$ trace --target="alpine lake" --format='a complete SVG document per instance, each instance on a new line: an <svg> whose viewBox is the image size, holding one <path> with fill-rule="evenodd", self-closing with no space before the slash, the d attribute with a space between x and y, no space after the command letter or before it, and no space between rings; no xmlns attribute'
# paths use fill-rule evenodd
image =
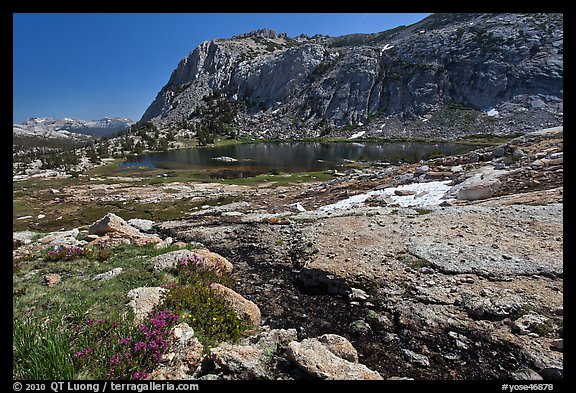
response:
<svg viewBox="0 0 576 393"><path fill-rule="evenodd" d="M148 153L133 157L120 164L120 168L141 167L172 170L195 170L207 174L210 178L239 179L265 174L335 171L367 165L385 165L405 163L414 163L432 158L465 153L480 147L476 144L447 142L283 142L277 143L264 142L260 143L246 143L216 146L198 147L154 153Z"/></svg>

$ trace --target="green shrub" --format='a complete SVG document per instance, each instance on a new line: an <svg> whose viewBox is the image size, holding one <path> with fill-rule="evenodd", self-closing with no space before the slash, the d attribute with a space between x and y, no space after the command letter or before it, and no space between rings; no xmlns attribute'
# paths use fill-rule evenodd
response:
<svg viewBox="0 0 576 393"><path fill-rule="evenodd" d="M248 323L241 320L227 302L205 285L197 284L190 284L188 285L178 285L171 287L164 301L164 306L168 309L173 310L181 322L186 322L193 328L200 342L208 349L220 342L227 341L235 341L239 339L244 331L248 328Z"/></svg>

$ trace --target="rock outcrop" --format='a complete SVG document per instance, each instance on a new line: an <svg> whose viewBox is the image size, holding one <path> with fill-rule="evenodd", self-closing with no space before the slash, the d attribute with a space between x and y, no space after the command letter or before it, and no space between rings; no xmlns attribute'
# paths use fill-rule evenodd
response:
<svg viewBox="0 0 576 393"><path fill-rule="evenodd" d="M200 120L217 93L239 111L233 119L225 119L239 134L264 137L313 136L334 133L350 136L361 131L363 136L416 136L453 137L474 133L508 133L562 124L563 98L563 14L542 14L434 14L417 23L374 34L355 34L339 37L316 36L291 38L283 34L254 32L230 38L204 42L181 61L142 118L163 125L175 125L185 119L195 122ZM504 120L494 127L494 119Z"/></svg>

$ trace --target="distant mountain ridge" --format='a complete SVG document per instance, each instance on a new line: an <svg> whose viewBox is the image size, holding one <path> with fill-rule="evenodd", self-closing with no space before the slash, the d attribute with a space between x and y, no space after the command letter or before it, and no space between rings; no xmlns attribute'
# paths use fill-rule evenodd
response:
<svg viewBox="0 0 576 393"><path fill-rule="evenodd" d="M52 139L66 139L89 140L95 137L100 137L113 134L117 132L128 128L136 122L130 119L117 117L111 118L106 117L99 120L87 120L72 118L57 119L45 117L34 117L22 123L18 124L13 124L13 136L18 137L30 137Z"/></svg>
<svg viewBox="0 0 576 393"><path fill-rule="evenodd" d="M203 42L178 64L167 82L140 120L171 127L186 121L201 122L207 111L225 110L235 116L230 123L238 134L259 137L317 136L364 126L367 136L392 136L413 127L410 136L433 136L441 128L447 131L447 138L485 131L482 127L493 127L493 116L506 118L497 130L507 132L562 124L563 106L563 14L513 14L479 13L475 14L434 14L415 24L372 34L354 34L338 37L302 35L292 38L266 28L230 38ZM450 121L454 113L472 122L465 127ZM236 105L237 112L231 112L218 101L223 97ZM434 116L439 113L443 116L436 123ZM212 125L216 123L220 118L212 116ZM410 125L405 122L423 120Z"/></svg>

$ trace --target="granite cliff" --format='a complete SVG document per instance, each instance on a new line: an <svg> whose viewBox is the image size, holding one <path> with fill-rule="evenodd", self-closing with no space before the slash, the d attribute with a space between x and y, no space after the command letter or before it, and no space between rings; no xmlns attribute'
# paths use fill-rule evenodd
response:
<svg viewBox="0 0 576 393"><path fill-rule="evenodd" d="M318 35L291 37L265 29L224 39L204 42L180 62L141 119L163 126L200 121L215 98L226 99L234 108L232 119L226 120L237 134L268 138L302 136L343 135L364 131L365 136L433 136L447 139L478 133L506 134L562 124L563 98L563 14L491 14L434 14L415 24L372 34L354 34L336 37Z"/></svg>

